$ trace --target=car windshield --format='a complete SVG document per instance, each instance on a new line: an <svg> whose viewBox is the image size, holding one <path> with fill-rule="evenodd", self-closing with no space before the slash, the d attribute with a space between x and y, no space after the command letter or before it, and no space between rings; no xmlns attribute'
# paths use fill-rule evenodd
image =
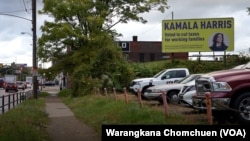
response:
<svg viewBox="0 0 250 141"><path fill-rule="evenodd" d="M176 83L178 83L185 84L196 79L200 76L202 75L200 74L193 74L189 75L185 77Z"/></svg>
<svg viewBox="0 0 250 141"><path fill-rule="evenodd" d="M250 62L249 62L242 67L242 68L249 69L250 69Z"/></svg>
<svg viewBox="0 0 250 141"><path fill-rule="evenodd" d="M166 68L165 70L163 70L154 75L153 77L156 78L160 75L165 72Z"/></svg>

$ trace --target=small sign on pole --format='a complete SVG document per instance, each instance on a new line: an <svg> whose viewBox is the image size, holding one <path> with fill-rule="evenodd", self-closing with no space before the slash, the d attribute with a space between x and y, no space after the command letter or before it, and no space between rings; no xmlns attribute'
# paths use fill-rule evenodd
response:
<svg viewBox="0 0 250 141"><path fill-rule="evenodd" d="M38 72L35 68L33 71L33 76L38 76Z"/></svg>

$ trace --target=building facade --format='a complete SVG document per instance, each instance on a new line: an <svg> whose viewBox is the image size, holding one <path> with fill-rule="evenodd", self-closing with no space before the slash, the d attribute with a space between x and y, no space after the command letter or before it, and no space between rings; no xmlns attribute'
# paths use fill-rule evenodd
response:
<svg viewBox="0 0 250 141"><path fill-rule="evenodd" d="M188 60L188 52L174 53L171 52L167 53L163 53L162 50L162 42L158 41L138 41L138 37L137 36L133 36L132 39L132 41L119 41L117 42L118 44L121 48L124 55L127 56L128 60L134 62L148 62L165 60L176 59Z"/></svg>

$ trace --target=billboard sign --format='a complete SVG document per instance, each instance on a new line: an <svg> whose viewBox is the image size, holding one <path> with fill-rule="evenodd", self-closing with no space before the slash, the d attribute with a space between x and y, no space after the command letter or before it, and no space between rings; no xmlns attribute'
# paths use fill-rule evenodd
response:
<svg viewBox="0 0 250 141"><path fill-rule="evenodd" d="M207 19L194 19L172 20L162 20L162 52L200 52L223 51L234 51L234 18L209 18Z"/></svg>

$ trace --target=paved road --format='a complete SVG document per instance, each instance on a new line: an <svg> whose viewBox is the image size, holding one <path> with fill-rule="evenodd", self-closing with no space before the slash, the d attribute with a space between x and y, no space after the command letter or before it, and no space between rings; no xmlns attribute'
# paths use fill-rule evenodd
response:
<svg viewBox="0 0 250 141"><path fill-rule="evenodd" d="M13 99L17 100L18 99L20 99L20 95L21 93L30 94L28 95L32 96L32 89L28 89L30 88L24 90L20 89L19 88L18 92L13 91L7 92L5 92L5 89L0 89L0 114L7 112L7 111L17 105L21 102L23 102L19 100L20 101L15 101L13 105ZM60 90L59 86L47 86L45 87L39 87L39 91L44 91L48 92L52 95L56 95ZM19 96L17 96L17 93L19 93ZM15 94L13 97L12 94ZM9 105L7 104L10 103ZM3 108L4 106L4 110ZM9 96L10 95L12 96Z"/></svg>

